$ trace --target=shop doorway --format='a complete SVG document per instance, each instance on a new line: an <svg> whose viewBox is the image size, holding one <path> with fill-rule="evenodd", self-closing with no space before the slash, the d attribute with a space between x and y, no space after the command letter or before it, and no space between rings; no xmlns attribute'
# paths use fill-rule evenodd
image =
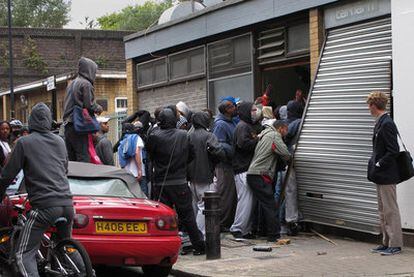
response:
<svg viewBox="0 0 414 277"><path fill-rule="evenodd" d="M270 94L272 102L272 106L275 107L287 104L288 101L293 99L295 95L296 89L301 89L306 97L310 87L310 70L309 63L300 63L302 64L277 66L275 67L264 69L262 73L262 87L264 91L267 88L269 84L273 87Z"/></svg>

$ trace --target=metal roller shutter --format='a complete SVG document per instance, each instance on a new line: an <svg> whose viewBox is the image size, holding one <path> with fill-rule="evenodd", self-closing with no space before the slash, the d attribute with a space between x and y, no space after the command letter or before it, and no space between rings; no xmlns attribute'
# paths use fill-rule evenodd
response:
<svg viewBox="0 0 414 277"><path fill-rule="evenodd" d="M385 19L329 30L321 58L316 79L312 89L295 155L299 201L305 220L313 222L372 233L379 233L379 222L377 212L376 186L367 180L367 164L372 148L372 136L374 121L367 108L366 97L372 90L389 91L391 84L391 18Z"/></svg>

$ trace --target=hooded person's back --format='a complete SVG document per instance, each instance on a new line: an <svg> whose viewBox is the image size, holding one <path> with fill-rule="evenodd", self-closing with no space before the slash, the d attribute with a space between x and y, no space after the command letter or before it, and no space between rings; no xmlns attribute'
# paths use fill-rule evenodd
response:
<svg viewBox="0 0 414 277"><path fill-rule="evenodd" d="M256 132L253 126L253 122L251 112L253 106L253 102L242 102L238 108L238 113L240 120L235 129L234 134L234 142L233 142L235 150L234 152L233 167L235 174L243 173L247 171L254 154L255 148L258 141L257 137L255 136Z"/></svg>
<svg viewBox="0 0 414 277"><path fill-rule="evenodd" d="M204 112L197 112L192 116L192 120L194 129L189 135L189 139L191 148L194 149L194 158L189 165L189 172L188 170L189 181L204 184L209 184L213 182L215 162L225 158L225 152L215 136L210 132L208 130L210 122L210 118L208 114Z"/></svg>
<svg viewBox="0 0 414 277"><path fill-rule="evenodd" d="M29 125L30 135L19 138L13 151L10 159L2 172L0 180L0 185L5 186L9 185L22 168L23 169L25 180L25 186L27 191L31 206L40 209L57 206L72 206L72 198L66 174L67 174L68 159L65 144L62 138L56 135L51 132L52 120L51 114L49 108L43 103L38 103L32 110L29 119Z"/></svg>
<svg viewBox="0 0 414 277"><path fill-rule="evenodd" d="M155 130L150 133L146 147L154 168L154 179L155 185L162 185L165 178L165 185L182 185L187 183L187 163L192 159L193 151L190 151L189 143L186 131L177 129L176 130L177 118L176 110L171 108L164 108L159 115L159 124L160 128Z"/></svg>
<svg viewBox="0 0 414 277"><path fill-rule="evenodd" d="M98 68L97 64L93 61L87 58L82 57L79 61L78 66L78 74L77 78L70 83L67 89L64 101L64 108L63 121L68 122L72 122L72 116L75 104L76 105L82 108L87 108L91 115L98 110L100 106L95 103L94 94L94 82L96 77L96 73Z"/></svg>

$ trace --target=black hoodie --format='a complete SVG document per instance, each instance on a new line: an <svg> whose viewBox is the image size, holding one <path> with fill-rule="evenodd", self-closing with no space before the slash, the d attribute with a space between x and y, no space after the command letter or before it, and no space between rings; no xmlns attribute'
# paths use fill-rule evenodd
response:
<svg viewBox="0 0 414 277"><path fill-rule="evenodd" d="M43 103L38 103L32 110L29 120L29 127L31 134L18 139L11 155L10 159L4 168L0 178L0 193L4 193L5 190L11 183L18 173L23 170L25 178L25 184L31 206L38 209L59 206L72 206L72 195L70 191L67 176L68 157L63 139L51 132L52 119L49 108Z"/></svg>
<svg viewBox="0 0 414 277"><path fill-rule="evenodd" d="M182 185L187 184L187 165L192 159L193 155L193 151L190 147L187 131L176 129L177 117L176 111L170 108L164 108L159 115L159 129L154 129L149 135L146 147L154 169L154 183L158 186L162 185L165 177L165 185ZM169 164L170 158L172 163Z"/></svg>
<svg viewBox="0 0 414 277"><path fill-rule="evenodd" d="M96 73L98 68L97 64L93 61L87 58L82 57L79 61L78 67L78 77L70 83L67 89L64 101L64 108L63 121L72 122L72 118L73 110L75 105L79 106L79 107L88 109L89 113L92 115L102 108L95 102L94 95L94 82L96 77Z"/></svg>
<svg viewBox="0 0 414 277"><path fill-rule="evenodd" d="M254 103L248 102L242 102L238 108L238 113L240 120L235 129L234 136L234 143L235 151L233 161L233 167L235 174L246 172L248 169L253 157L256 145L258 141L251 117L251 110Z"/></svg>
<svg viewBox="0 0 414 277"><path fill-rule="evenodd" d="M204 112L197 112L192 116L192 120L194 129L189 135L191 149L194 149L194 158L189 166L189 181L200 184L210 184L213 182L215 163L222 160L227 156L222 146L218 141L215 135L208 131L208 129L210 122L210 118L208 114Z"/></svg>

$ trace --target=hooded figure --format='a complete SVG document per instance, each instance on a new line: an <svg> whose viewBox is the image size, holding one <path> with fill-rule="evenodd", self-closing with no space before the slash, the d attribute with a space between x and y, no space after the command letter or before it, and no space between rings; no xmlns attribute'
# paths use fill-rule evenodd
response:
<svg viewBox="0 0 414 277"><path fill-rule="evenodd" d="M235 150L233 162L233 167L235 175L235 183L238 201L234 221L230 229L230 231L235 238L251 238L249 233L251 232L251 220L250 220L253 208L253 195L247 183L246 174L253 157L258 138L255 130L252 125L259 120L260 115L257 114L257 106L250 102L244 102L239 105L238 110L240 121L235 128L233 145L234 143Z"/></svg>
<svg viewBox="0 0 414 277"><path fill-rule="evenodd" d="M192 117L194 130L189 135L190 146L194 151L194 158L190 164L188 174L192 192L193 200L193 204L195 211L198 229L205 235L205 219L203 214L204 208L204 202L203 197L205 192L213 189L212 185L213 181L215 165L217 162L225 158L225 154L224 150L214 135L208 131L210 120L210 116L204 112L197 112Z"/></svg>
<svg viewBox="0 0 414 277"><path fill-rule="evenodd" d="M194 155L188 139L187 132L176 128L177 120L177 114L175 109L168 107L162 110L158 116L160 129L154 129L149 135L147 145L147 151L151 160L154 174L153 175L154 194L156 198L168 205L174 205L177 212L179 221L186 229L190 237L191 242L195 250L194 254L204 254L204 242L199 232L196 222L192 205L192 197L187 181L187 172L188 164L192 159Z"/></svg>
<svg viewBox="0 0 414 277"><path fill-rule="evenodd" d="M102 112L102 107L95 102L94 93L94 83L96 76L96 72L98 67L95 62L89 59L82 57L79 61L78 77L70 83L67 89L64 101L63 121L66 122L65 129L65 140L69 158L70 161L90 162L90 157L88 151L88 134L79 134L75 132L73 125L73 115L74 107L77 106L87 109L90 115L98 114Z"/></svg>
<svg viewBox="0 0 414 277"><path fill-rule="evenodd" d="M28 224L26 224L20 234L27 235L27 240L19 239L17 245L16 263L20 274L27 272L37 272L36 253L40 246L41 238L43 234L55 221L58 217L63 217L67 218L67 222L57 232L62 239L70 237L72 221L74 213L72 199L66 172L67 174L68 159L63 139L51 132L52 119L49 108L43 103L38 103L32 110L29 120L29 127L31 134L18 139L8 162L1 173L0 180L0 195L1 199L8 185L10 185L19 172L23 171L25 179L25 187L32 208L28 218ZM27 243L21 243L22 240Z"/></svg>

